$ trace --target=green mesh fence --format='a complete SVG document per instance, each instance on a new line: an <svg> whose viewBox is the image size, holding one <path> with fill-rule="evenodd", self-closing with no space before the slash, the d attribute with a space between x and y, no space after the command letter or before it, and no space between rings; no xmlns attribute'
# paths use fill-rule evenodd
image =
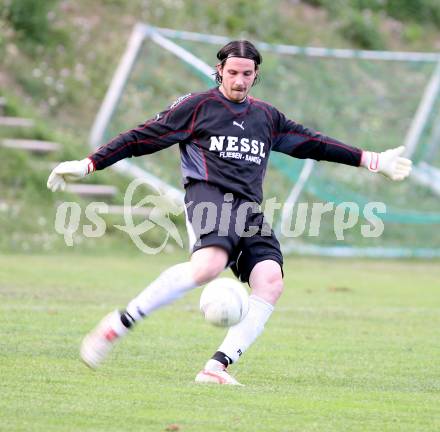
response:
<svg viewBox="0 0 440 432"><path fill-rule="evenodd" d="M425 88L436 65L433 61L385 61L356 58L321 58L264 51L260 82L253 90L252 94L273 104L292 119L352 145L378 151L401 145L420 102ZM349 248L406 249L405 255L417 255L416 251L421 248L440 255L440 197L431 190L411 180L396 184L384 178L356 168L322 162L316 165L299 198L298 202L355 202L362 208L370 201L386 203L387 213L381 216L385 225L384 233L378 238L362 238L359 226L368 222L360 218L358 226L347 232L343 241L335 240L333 214L324 215L319 236L311 237L305 234L298 239L301 243L322 246L343 246ZM152 117L181 95L211 87L213 82L190 65L146 38L137 58L118 105L105 132L105 140ZM273 152L265 184L265 198L277 197L280 203L287 198L301 172L304 162ZM440 169L440 98L430 114L414 156L415 161L426 161ZM138 164L172 185L179 186L181 181L178 145L166 151L147 157L132 159ZM222 45L173 38L175 42L213 67L216 62L215 54Z"/></svg>

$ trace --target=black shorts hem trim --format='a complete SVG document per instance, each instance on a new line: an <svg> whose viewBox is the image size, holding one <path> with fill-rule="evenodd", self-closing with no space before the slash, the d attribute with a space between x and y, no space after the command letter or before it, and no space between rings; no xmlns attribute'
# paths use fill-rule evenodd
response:
<svg viewBox="0 0 440 432"><path fill-rule="evenodd" d="M232 269L235 275L241 282L249 284L250 275L255 265L262 261L268 260L272 260L278 263L280 266L282 276L284 279L283 262L283 258L275 254L268 254L266 255L262 255L257 257L253 257L247 265L247 269L246 267L240 274L235 266Z"/></svg>
<svg viewBox="0 0 440 432"><path fill-rule="evenodd" d="M192 250L191 255L195 252L202 249L209 247L218 247L224 250L228 255L228 263L227 267L229 265L229 261L232 253L232 249L230 245L229 245L227 241L223 242L218 241L218 238L213 238L213 239L202 242L203 243L196 246L197 245L195 245Z"/></svg>

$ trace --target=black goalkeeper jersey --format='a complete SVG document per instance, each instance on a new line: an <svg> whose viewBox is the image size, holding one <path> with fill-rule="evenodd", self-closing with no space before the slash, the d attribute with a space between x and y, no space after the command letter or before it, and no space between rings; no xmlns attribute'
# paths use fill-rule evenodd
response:
<svg viewBox="0 0 440 432"><path fill-rule="evenodd" d="M98 171L124 158L151 154L179 143L181 156L181 167L184 184L189 183L192 179L205 181L229 191L251 201L261 203L263 198L262 185L271 151L278 151L297 158L331 161L354 166L360 166L362 151L314 131L286 118L283 114L270 104L249 96L243 103L234 103L225 98L217 87L207 91L183 96L154 118L136 128L121 134L89 156Z"/></svg>

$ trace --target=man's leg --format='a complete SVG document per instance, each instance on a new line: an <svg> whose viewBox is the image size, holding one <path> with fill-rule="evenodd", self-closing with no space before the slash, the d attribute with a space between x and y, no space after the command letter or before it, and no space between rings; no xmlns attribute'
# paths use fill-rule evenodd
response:
<svg viewBox="0 0 440 432"><path fill-rule="evenodd" d="M172 266L165 271L136 297L130 301L124 312L115 311L106 316L100 323L83 341L81 348L81 357L88 366L95 368L104 360L115 342L128 332L131 327L138 321L149 315L154 311L170 303L183 296L187 291L204 284L214 279L225 269L228 259L228 253L217 245L200 249L193 253L190 261Z"/></svg>
<svg viewBox="0 0 440 432"><path fill-rule="evenodd" d="M216 376L217 371L224 371L230 363L236 362L239 358L259 336L262 332L266 323L272 312L275 304L282 293L283 287L282 271L279 263L273 260L265 260L257 263L252 270L249 279L249 284L251 288L251 293L249 301L249 309L248 313L242 321L236 325L230 328L224 340L212 358L207 363L204 368L196 377L196 382L209 382L221 384L228 384L223 380L221 376ZM236 382L230 382L229 384L239 384Z"/></svg>

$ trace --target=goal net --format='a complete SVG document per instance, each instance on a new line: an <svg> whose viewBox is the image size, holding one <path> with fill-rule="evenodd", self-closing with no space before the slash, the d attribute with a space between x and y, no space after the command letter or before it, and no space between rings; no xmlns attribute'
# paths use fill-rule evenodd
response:
<svg viewBox="0 0 440 432"><path fill-rule="evenodd" d="M317 163L291 158L272 152L264 187L266 200L275 197L279 203L289 203L275 214L275 227L285 252L324 255L403 257L407 256L430 257L440 256L440 55L432 53L409 53L323 49L257 43L263 57L260 83L252 89L252 94L274 105L291 119L352 145L379 152L405 143L407 154L415 163L414 174L405 182L395 183L365 170L323 162ZM153 117L181 95L213 87L213 67L216 62L215 54L229 39L217 36L175 31L138 24L135 29L95 122L91 135L92 147L99 146L117 134ZM178 145L151 156L126 160L118 164L118 169L131 175L144 177L154 186L165 190L181 199L182 194ZM386 212L376 214L383 222L383 233L377 237L365 237L361 227L371 225L371 219L363 213L372 201L385 204ZM311 225L311 212L321 204L330 209L321 216L318 233ZM360 214L352 228L350 212L356 207Z"/></svg>

